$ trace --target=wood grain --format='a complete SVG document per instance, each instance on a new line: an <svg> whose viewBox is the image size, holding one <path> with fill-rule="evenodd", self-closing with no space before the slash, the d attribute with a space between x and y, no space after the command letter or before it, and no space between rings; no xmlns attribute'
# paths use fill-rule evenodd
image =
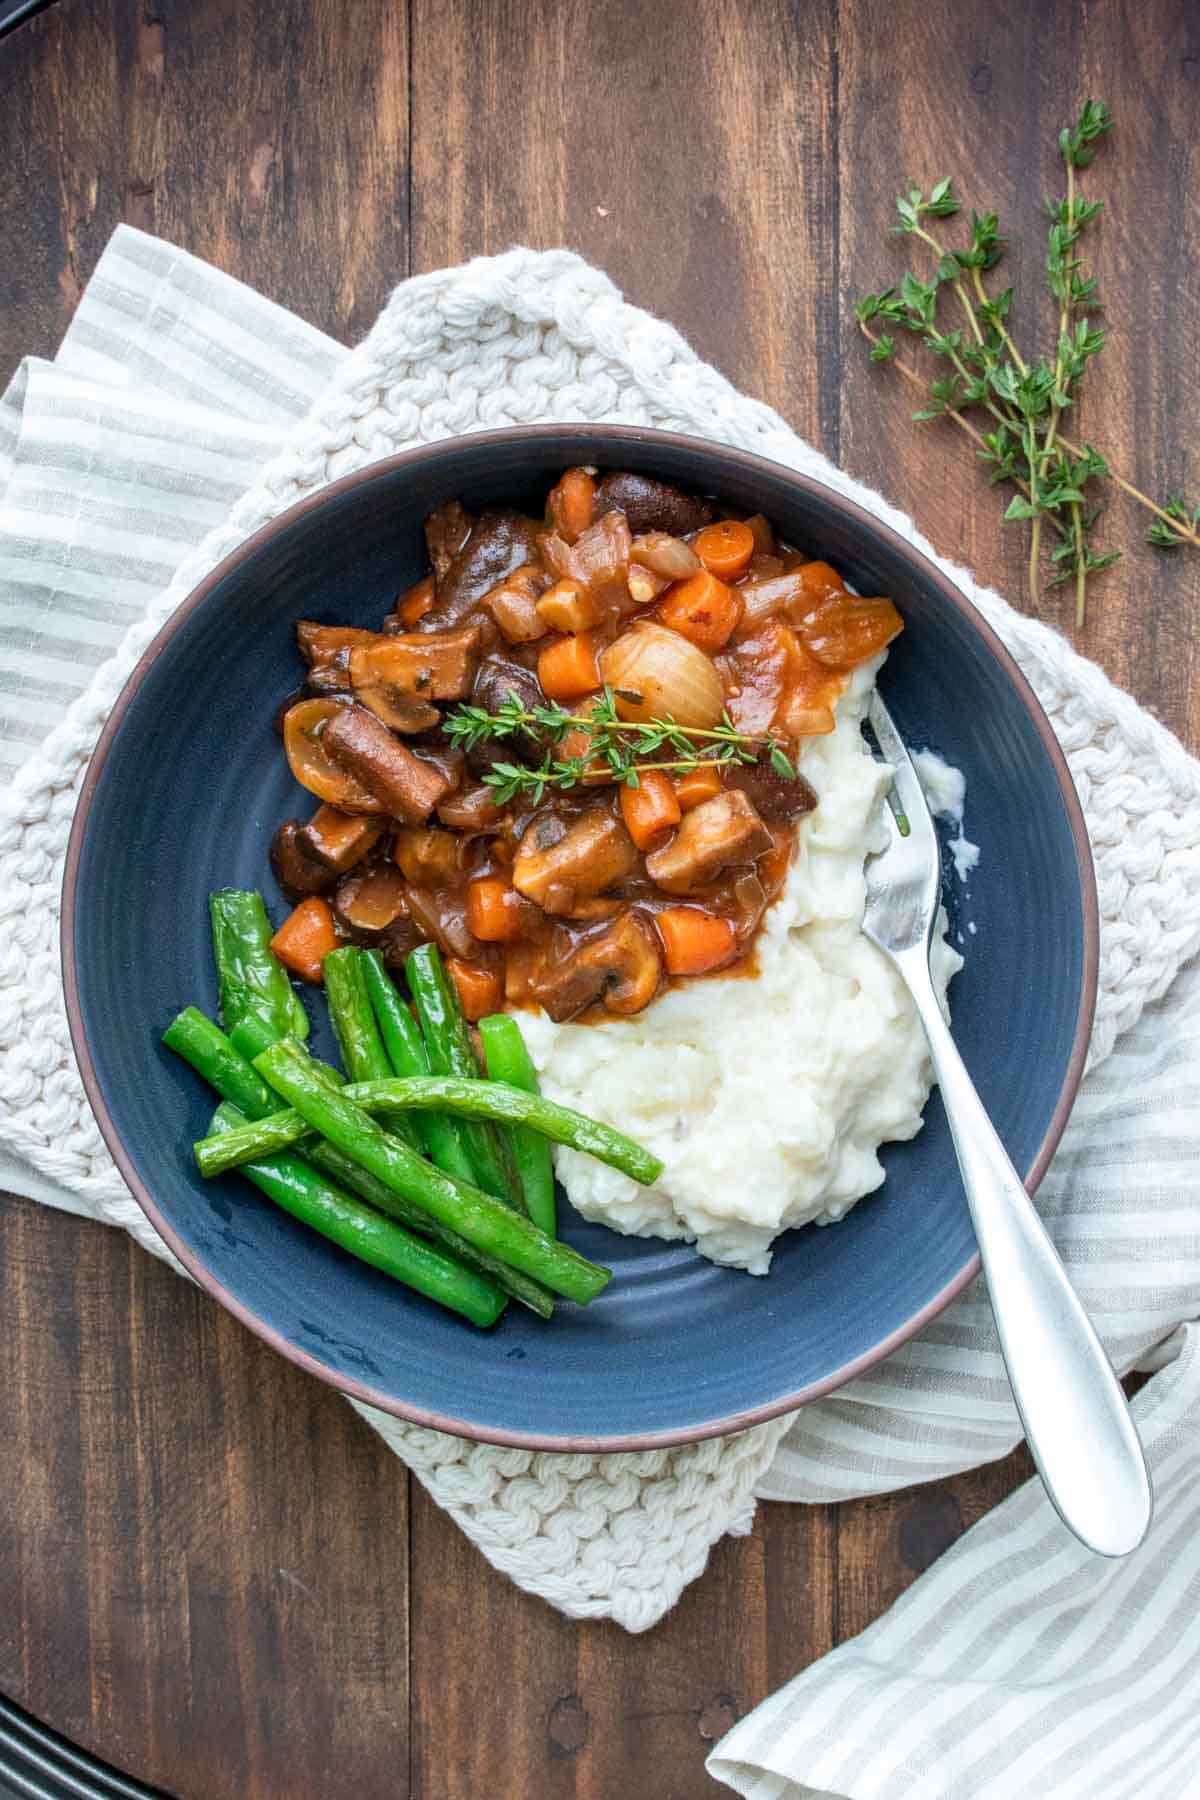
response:
<svg viewBox="0 0 1200 1800"><path fill-rule="evenodd" d="M1109 99L1119 126L1087 182L1110 206L1091 247L1113 335L1085 411L1086 432L1148 491L1200 487L1191 420L1197 410L1200 222L1196 207L1200 31L1190 0L1032 10L1014 0L933 0L900 9L877 0L683 0L666 8L612 0L176 0L64 0L0 42L0 380L26 351L50 355L111 229L120 217L162 233L347 339L364 329L399 276L519 243L571 246L606 268L631 300L673 320L702 354L919 519L936 545L1019 599L1023 545L948 427L912 427L909 396L891 373L869 367L850 312L856 294L897 278L906 247L888 234L894 190L953 173L967 202L1003 213L1023 342L1044 341L1053 316L1039 301L1043 190L1056 185L1053 134L1089 91ZM751 1538L725 1541L664 1624L644 1636L564 1620L493 1573L340 1400L279 1361L202 1297L112 1233L15 1201L0 1206L0 1520L0 1689L123 1766L189 1800L307 1800L307 1796L683 1800L721 1791L702 1774L710 1742L793 1672L872 1621L958 1534L1029 1474L1024 1454L950 1482L841 1508L762 1507ZM1131 553L1096 589L1083 646L1194 744L1200 744L1200 558L1161 558L1137 545L1144 518L1120 499L1101 528ZM1066 624L1069 602L1049 593L1038 610Z"/></svg>
<svg viewBox="0 0 1200 1800"><path fill-rule="evenodd" d="M575 1626L492 1573L420 1490L413 1491L412 1719L414 1767L422 1800L472 1800L491 1791L501 1768L507 1793L557 1800L600 1800L641 1791L632 1785L639 1771L653 1781L654 1800L687 1800L710 1787L702 1765L716 1738L790 1674L834 1646L835 1508L765 1507L752 1536L718 1544L703 1578L688 1588L665 1621L643 1636L631 1637L611 1621ZM470 1679L451 1683L439 1646L470 1647Z"/></svg>
<svg viewBox="0 0 1200 1800"><path fill-rule="evenodd" d="M1193 350L1200 321L1200 293L1192 276L1200 246L1200 220L1193 200L1200 156L1194 123L1200 95L1199 16L1185 0L1162 0L1133 14L1112 6L1088 12L1065 5L1031 10L1014 0L999 6L937 4L906 10L904 34L891 33L898 61L879 59L882 7L842 5L839 18L842 317L843 464L917 517L937 546L1028 608L1023 528L1000 521L1004 503L987 490L963 441L949 424L911 425L912 395L891 370L869 367L850 314L857 295L893 283L910 263L911 241L889 236L893 195L910 177L926 189L944 174L952 175L967 207L998 211L1011 243L996 285L1016 285L1013 331L1024 347L1051 350L1057 321L1041 280L1044 246L1043 194L1063 191L1055 137L1089 93L1108 99L1117 128L1083 179L1083 191L1107 201L1104 220L1083 242L1090 265L1099 278L1110 342L1085 391L1080 429L1135 486L1156 497L1181 488L1200 500L1200 457L1185 423L1200 401L1200 368ZM1127 552L1120 564L1093 584L1088 623L1078 645L1193 745L1200 744L1200 557L1158 553L1141 543L1150 515L1118 493L1100 523L1098 542ZM1041 593L1036 611L1070 633L1074 598L1066 588Z"/></svg>
<svg viewBox="0 0 1200 1800"><path fill-rule="evenodd" d="M416 271L523 243L539 249L566 244L605 268L631 301L677 322L702 354L719 362L735 382L777 403L803 432L819 433L835 419L834 145L833 4L794 8L778 2L713 8L702 0L645 8L618 0L507 0L485 7L472 0L413 0L413 266ZM770 254L783 231L787 255Z"/></svg>
<svg viewBox="0 0 1200 1800"><path fill-rule="evenodd" d="M0 1229L0 1372L6 1452L0 1468L0 1689L117 1765L188 1800L235 1800L286 1793L291 1800L326 1800L335 1791L393 1800L407 1793L408 1548L406 1476L339 1397L279 1360L210 1301L116 1232L10 1200Z"/></svg>

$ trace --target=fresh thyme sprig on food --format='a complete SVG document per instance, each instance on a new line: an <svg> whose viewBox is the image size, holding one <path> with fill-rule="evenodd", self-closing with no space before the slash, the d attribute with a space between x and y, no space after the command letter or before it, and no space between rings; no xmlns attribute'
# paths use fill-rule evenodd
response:
<svg viewBox="0 0 1200 1800"><path fill-rule="evenodd" d="M497 762L481 779L494 789L501 805L521 793L539 802L547 789L569 790L587 777L602 777L616 784L638 787L640 773L653 769L682 773L702 766L756 763L765 754L775 772L788 781L797 779L795 767L777 738L739 732L727 712L712 729L686 728L667 718L639 724L618 717L615 691L607 685L587 714L574 714L556 703L527 707L512 694L494 711L474 705L459 705L445 715L444 729L451 742L466 752L483 743L533 733L544 748L540 764ZM553 754L569 735L583 739L579 752L562 758Z"/></svg>
<svg viewBox="0 0 1200 1800"><path fill-rule="evenodd" d="M1093 485L1107 479L1157 516L1146 536L1156 547L1200 546L1200 506L1191 512L1181 495L1159 505L1119 475L1093 446L1066 438L1061 423L1077 402L1087 365L1103 350L1107 335L1086 317L1098 304L1096 279L1085 272L1079 249L1081 234L1101 214L1103 202L1079 195L1077 173L1089 167L1112 122L1107 106L1089 99L1075 122L1059 133L1058 146L1066 171L1066 196L1048 203L1047 286L1060 307L1054 354L1026 361L1007 327L1014 290L989 291L983 276L998 263L1005 247L996 214L971 212L969 245L948 246L930 224L962 211L950 179L939 181L927 196L916 186L897 198L898 233L917 238L937 260L929 281L908 270L898 287L862 297L855 316L871 347L871 361L891 364L925 396L914 420L949 419L971 438L993 484L1006 481L1017 488L1004 517L1030 523L1029 589L1036 599L1041 570L1043 520L1060 538L1052 553L1053 585L1074 578L1078 626L1086 620L1086 580L1118 560L1120 551L1093 551L1090 539L1101 509L1092 499ZM886 327L907 329L950 369L931 381L897 355L895 334ZM938 311L943 288L953 293L963 323L944 330ZM992 429L981 430L965 415L975 409L988 415Z"/></svg>

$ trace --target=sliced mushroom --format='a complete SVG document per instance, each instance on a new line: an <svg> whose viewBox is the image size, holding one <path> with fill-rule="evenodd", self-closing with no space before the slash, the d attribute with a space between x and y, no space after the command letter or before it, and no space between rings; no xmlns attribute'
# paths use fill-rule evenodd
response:
<svg viewBox="0 0 1200 1800"><path fill-rule="evenodd" d="M526 711L547 704L546 696L534 671L501 654L491 654L483 660L477 673L471 697L473 703L495 713L507 701L515 697ZM521 760L535 754L539 747L534 733L523 732L511 738L483 740L467 753L467 765L475 775L486 774L497 761Z"/></svg>
<svg viewBox="0 0 1200 1800"><path fill-rule="evenodd" d="M427 548L436 580L441 582L471 534L473 522L458 499L454 499L440 506L426 518L424 530Z"/></svg>
<svg viewBox="0 0 1200 1800"><path fill-rule="evenodd" d="M396 868L384 863L366 873L347 876L339 884L333 902L336 918L355 942L372 944L381 940L385 932L407 914L406 891L402 876Z"/></svg>
<svg viewBox="0 0 1200 1800"><path fill-rule="evenodd" d="M766 760L749 765L731 765L725 768L723 777L726 788L740 790L748 796L761 818L769 823L792 823L814 809L818 803L818 797L808 781L798 774L792 781L778 773Z"/></svg>
<svg viewBox="0 0 1200 1800"><path fill-rule="evenodd" d="M379 684L355 689L355 698L391 729L404 735L417 735L431 729L438 724L441 715L434 705L396 687Z"/></svg>
<svg viewBox="0 0 1200 1800"><path fill-rule="evenodd" d="M390 809L340 762L334 759L325 745L325 734L331 723L346 711L357 711L346 698L306 698L288 709L283 721L283 739L290 770L297 781L320 799L350 813L378 813Z"/></svg>
<svg viewBox="0 0 1200 1800"><path fill-rule="evenodd" d="M393 855L406 880L419 886L450 885L459 880L465 865L466 840L456 832L425 827L407 827L397 831Z"/></svg>
<svg viewBox="0 0 1200 1800"><path fill-rule="evenodd" d="M293 706L301 703L307 697L305 688L297 688L288 693L279 704L273 716L273 726L277 734L282 738L284 734L287 715Z"/></svg>
<svg viewBox="0 0 1200 1800"><path fill-rule="evenodd" d="M361 628L332 626L309 620L299 620L296 625L296 637L299 650L310 668L319 668L341 657L345 657L354 646L375 640L377 633Z"/></svg>
<svg viewBox="0 0 1200 1800"><path fill-rule="evenodd" d="M644 475L614 470L603 477L596 488L594 512L596 519L615 508L626 515L631 531L638 533L655 530L682 537L712 522L715 515L712 503L673 485Z"/></svg>
<svg viewBox="0 0 1200 1800"><path fill-rule="evenodd" d="M687 812L670 842L646 857L646 871L658 886L671 894L687 894L710 881L728 864L751 862L771 846L772 839L747 794L739 791L725 791Z"/></svg>
<svg viewBox="0 0 1200 1800"><path fill-rule="evenodd" d="M409 824L421 824L454 786L453 778L407 749L373 713L357 705L341 708L326 724L321 740L323 750L355 783L371 795L381 810Z"/></svg>
<svg viewBox="0 0 1200 1800"><path fill-rule="evenodd" d="M441 571L434 562L438 576L436 602L421 622L423 628L439 631L460 626L476 611L488 591L524 564L537 560L539 524L510 509L491 509L479 515L465 541Z"/></svg>
<svg viewBox="0 0 1200 1800"><path fill-rule="evenodd" d="M356 691L377 688L393 689L422 701L463 699L470 691L481 654L481 631L477 625L454 631L372 635L370 641L354 644L349 653L349 682Z"/></svg>
<svg viewBox="0 0 1200 1800"><path fill-rule="evenodd" d="M406 911L395 920L382 935L378 943L385 962L389 968L402 973L408 955L421 943L427 941L418 925L410 913Z"/></svg>
<svg viewBox="0 0 1200 1800"><path fill-rule="evenodd" d="M305 693L315 696L340 695L350 696L349 652L343 652L334 658L310 670L306 682Z"/></svg>
<svg viewBox="0 0 1200 1800"><path fill-rule="evenodd" d="M380 818L349 814L327 803L322 805L298 834L302 850L336 874L345 874L360 863L382 834L385 825Z"/></svg>
<svg viewBox="0 0 1200 1800"><path fill-rule="evenodd" d="M546 704L546 696L535 672L522 664L502 655L490 655L480 666L475 679L471 697L474 703L494 713L508 699L515 697L527 711Z"/></svg>
<svg viewBox="0 0 1200 1800"><path fill-rule="evenodd" d="M424 941L435 942L444 955L458 957L465 960L478 959L485 947L474 937L466 923L465 897L461 889L411 885L405 890L409 916Z"/></svg>
<svg viewBox="0 0 1200 1800"><path fill-rule="evenodd" d="M441 738L431 738L421 745L421 760L442 773L452 789L457 789L462 780L466 760L463 752L455 746L446 742Z"/></svg>
<svg viewBox="0 0 1200 1800"><path fill-rule="evenodd" d="M570 1018L598 1001L611 1013L626 1016L642 1011L655 996L662 980L662 962L655 932L638 914L626 910L601 932L580 942L570 940L563 932L565 954L545 959L534 994L548 1015L557 1022Z"/></svg>
<svg viewBox="0 0 1200 1800"><path fill-rule="evenodd" d="M295 901L326 891L337 878L334 872L307 853L299 821L293 818L282 822L273 836L270 848L271 865L280 886L289 900Z"/></svg>
<svg viewBox="0 0 1200 1800"><path fill-rule="evenodd" d="M636 864L638 853L624 825L606 802L589 807L557 841L547 844L536 819L523 836L513 864L512 881L517 890L552 914L568 914L582 900L609 888L629 874Z"/></svg>
<svg viewBox="0 0 1200 1800"><path fill-rule="evenodd" d="M438 819L451 830L463 833L485 833L498 826L503 811L496 801L494 788L481 782L469 781L439 804L436 810Z"/></svg>

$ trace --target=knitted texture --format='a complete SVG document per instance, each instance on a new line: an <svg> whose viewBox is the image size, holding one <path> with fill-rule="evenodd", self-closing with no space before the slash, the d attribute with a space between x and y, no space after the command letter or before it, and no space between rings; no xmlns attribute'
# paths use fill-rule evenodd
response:
<svg viewBox="0 0 1200 1800"><path fill-rule="evenodd" d="M608 279L570 253L516 251L404 283L286 449L193 554L0 802L0 1140L31 1166L77 1192L96 1215L131 1232L143 1246L179 1267L132 1199L108 1156L87 1104L68 1042L57 942L62 861L82 775L105 718L139 655L171 612L211 567L278 512L340 476L411 445L477 430L540 421L603 420L693 433L748 449L814 476L874 512L952 576L1005 640L1038 693L1066 752L1086 812L1096 858L1101 914L1101 983L1091 1058L1096 1065L1200 946L1200 860L1187 820L1200 804L1200 770L1175 739L1048 627L1024 617L935 554L906 517L831 466L766 406L742 396L668 326L625 304ZM628 1456L553 1456L465 1443L358 1408L499 1569L574 1617L611 1616L633 1631L653 1625L704 1566L710 1546L724 1533L749 1530L755 1489L788 1426L784 1419L725 1440Z"/></svg>

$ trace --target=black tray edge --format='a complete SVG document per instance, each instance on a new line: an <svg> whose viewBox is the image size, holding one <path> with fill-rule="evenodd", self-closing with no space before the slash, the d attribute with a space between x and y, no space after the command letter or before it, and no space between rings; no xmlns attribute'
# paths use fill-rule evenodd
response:
<svg viewBox="0 0 1200 1800"><path fill-rule="evenodd" d="M168 1796L116 1771L38 1721L0 1694L0 1800L169 1800Z"/></svg>

